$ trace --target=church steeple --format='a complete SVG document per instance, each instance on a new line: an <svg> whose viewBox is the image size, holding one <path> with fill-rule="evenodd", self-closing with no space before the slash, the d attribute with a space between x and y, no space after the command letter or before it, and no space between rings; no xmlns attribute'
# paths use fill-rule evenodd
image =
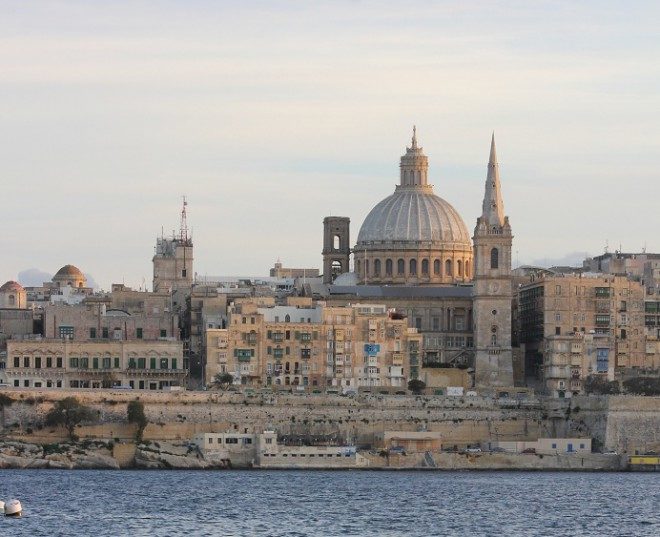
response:
<svg viewBox="0 0 660 537"><path fill-rule="evenodd" d="M428 187L428 157L423 153L423 148L418 145L417 135L415 126L413 126L413 133L411 142L411 146L406 148L406 154L401 157L400 168L400 185L396 188L424 187Z"/></svg>
<svg viewBox="0 0 660 537"><path fill-rule="evenodd" d="M499 172L499 166L497 160L494 133L491 140L490 154L487 172L487 177L485 187L485 193L482 206L482 220L490 226L503 226L505 222L504 210L501 192L501 188Z"/></svg>

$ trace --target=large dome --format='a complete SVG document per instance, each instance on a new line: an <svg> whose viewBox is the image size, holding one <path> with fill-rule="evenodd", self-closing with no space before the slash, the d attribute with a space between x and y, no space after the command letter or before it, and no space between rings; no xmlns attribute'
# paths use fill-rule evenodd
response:
<svg viewBox="0 0 660 537"><path fill-rule="evenodd" d="M58 270L55 277L67 277L71 276L76 277L82 277L83 273L76 267L72 265L68 264Z"/></svg>
<svg viewBox="0 0 660 537"><path fill-rule="evenodd" d="M432 185L428 183L428 158L418 144L414 128L412 142L400 160L400 182L394 193L381 201L369 212L360 229L354 251L355 269L360 283L422 285L454 284L470 281L473 255L471 237L463 220L456 210L447 202L434 194Z"/></svg>
<svg viewBox="0 0 660 537"><path fill-rule="evenodd" d="M447 202L430 191L413 188L399 187L396 192L380 202L371 210L360 229L357 240L358 246L367 244L372 245L383 242L409 242L416 248L424 247L421 243L441 243L446 246L471 247L470 235L464 222L456 210Z"/></svg>

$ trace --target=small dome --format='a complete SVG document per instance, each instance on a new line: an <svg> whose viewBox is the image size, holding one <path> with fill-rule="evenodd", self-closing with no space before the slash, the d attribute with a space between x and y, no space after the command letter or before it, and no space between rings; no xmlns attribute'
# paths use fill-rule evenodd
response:
<svg viewBox="0 0 660 537"><path fill-rule="evenodd" d="M22 285L15 281L8 281L0 287L0 292L20 292L24 291L24 289Z"/></svg>
<svg viewBox="0 0 660 537"><path fill-rule="evenodd" d="M59 269L54 278L61 277L68 277L72 276L77 277L84 277L83 273L76 267L72 265L68 264Z"/></svg>

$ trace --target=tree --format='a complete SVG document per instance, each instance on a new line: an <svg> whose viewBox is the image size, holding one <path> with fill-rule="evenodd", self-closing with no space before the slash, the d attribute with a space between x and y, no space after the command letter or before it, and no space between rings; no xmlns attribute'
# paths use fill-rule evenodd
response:
<svg viewBox="0 0 660 537"><path fill-rule="evenodd" d="M620 393L619 383L616 381L610 381L598 375L589 375L585 380L584 389L587 394L612 395L616 395Z"/></svg>
<svg viewBox="0 0 660 537"><path fill-rule="evenodd" d="M225 390L232 384L234 380L233 375L227 372L219 373L215 375L214 379L213 384L223 390Z"/></svg>
<svg viewBox="0 0 660 537"><path fill-rule="evenodd" d="M418 379L411 379L408 383L408 389L414 393L412 394L419 395L420 395L426 387L426 384L422 381Z"/></svg>
<svg viewBox="0 0 660 537"><path fill-rule="evenodd" d="M627 392L631 394L650 396L656 396L660 395L660 378L654 377L638 377L625 380L623 384Z"/></svg>
<svg viewBox="0 0 660 537"><path fill-rule="evenodd" d="M148 424L148 420L145 414L143 401L135 400L134 401L130 401L127 407L127 418L128 422L137 425L137 429L135 435L136 442L141 442L143 437L144 431Z"/></svg>
<svg viewBox="0 0 660 537"><path fill-rule="evenodd" d="M13 404L14 400L10 397L2 393L0 393L0 410L2 413L2 425L4 428L5 424L5 408L10 406Z"/></svg>
<svg viewBox="0 0 660 537"><path fill-rule="evenodd" d="M90 408L83 405L74 397L67 397L55 403L55 404L46 416L45 423L50 426L55 426L60 425L65 427L71 441L75 441L77 438L75 434L75 427L81 423L95 420L97 414Z"/></svg>

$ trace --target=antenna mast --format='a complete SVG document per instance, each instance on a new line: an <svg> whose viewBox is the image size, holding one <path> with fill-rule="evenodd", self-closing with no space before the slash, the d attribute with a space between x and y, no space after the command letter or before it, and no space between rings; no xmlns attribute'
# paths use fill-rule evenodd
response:
<svg viewBox="0 0 660 537"><path fill-rule="evenodd" d="M180 240L183 245L188 245L190 239L189 239L187 219L187 202L185 194L183 197L183 203L181 212L180 225Z"/></svg>

